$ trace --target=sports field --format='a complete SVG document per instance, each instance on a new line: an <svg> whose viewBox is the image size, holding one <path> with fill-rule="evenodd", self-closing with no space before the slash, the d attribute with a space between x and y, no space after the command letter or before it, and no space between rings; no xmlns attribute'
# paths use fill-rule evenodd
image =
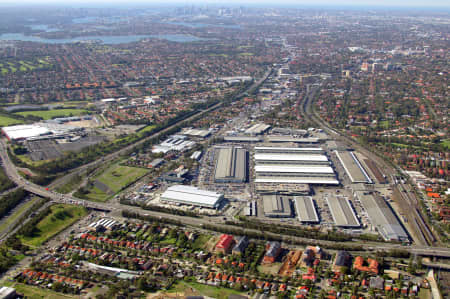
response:
<svg viewBox="0 0 450 299"><path fill-rule="evenodd" d="M83 195L82 198L94 201L102 202L106 201L114 194L120 191L128 185L133 183L142 176L146 174L149 170L141 168L130 167L126 166L122 166L118 164L114 164L103 172L95 178L94 184L90 188L88 193Z"/></svg>
<svg viewBox="0 0 450 299"><path fill-rule="evenodd" d="M83 115L87 113L87 110L81 109L56 109L52 110L32 111L28 111L18 112L15 114L20 115L26 117L26 116L31 115L38 117L40 117L45 120L61 117L78 116Z"/></svg>
<svg viewBox="0 0 450 299"><path fill-rule="evenodd" d="M147 173L148 171L147 169L124 166L116 164L110 167L97 178L98 180L106 185L115 193L119 191L124 187L129 184L135 181L140 177Z"/></svg>
<svg viewBox="0 0 450 299"><path fill-rule="evenodd" d="M13 125L18 124L24 123L21 120L15 119L14 118L2 115L0 115L0 127Z"/></svg>

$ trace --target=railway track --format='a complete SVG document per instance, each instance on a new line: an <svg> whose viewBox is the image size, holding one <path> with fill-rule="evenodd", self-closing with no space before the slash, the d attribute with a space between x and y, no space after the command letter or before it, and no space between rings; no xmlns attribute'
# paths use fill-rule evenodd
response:
<svg viewBox="0 0 450 299"><path fill-rule="evenodd" d="M329 125L313 112L311 107L313 99L320 86L314 86L313 88L308 87L306 95L301 105L301 111L304 117L315 123L336 139L345 142L368 157L371 157L374 163L379 165L385 173L396 174L397 170L382 159L362 146L346 135L336 130L332 129ZM436 239L424 220L420 211L419 202L413 193L412 195L405 189L402 193L397 184L395 184L395 179L392 182L393 187L393 191L398 190L400 201L399 205L403 208L408 207L405 214L415 233L416 238L414 241L421 245L433 245L436 241ZM406 187L402 184L402 189Z"/></svg>

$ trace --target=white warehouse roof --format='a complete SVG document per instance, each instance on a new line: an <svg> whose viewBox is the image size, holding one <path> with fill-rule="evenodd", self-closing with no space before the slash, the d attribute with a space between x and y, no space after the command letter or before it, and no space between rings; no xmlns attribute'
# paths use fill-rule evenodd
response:
<svg viewBox="0 0 450 299"><path fill-rule="evenodd" d="M24 139L32 137L36 137L48 134L52 133L51 132L48 128L42 126L36 125L19 125L15 126L3 127L3 131L6 136L11 140Z"/></svg>
<svg viewBox="0 0 450 299"><path fill-rule="evenodd" d="M262 153L258 154L258 153L253 156L256 161L260 160L281 161L309 161L324 162L328 161L328 160L327 156L318 154L310 154L312 155L304 154L268 154Z"/></svg>
<svg viewBox="0 0 450 299"><path fill-rule="evenodd" d="M262 150L266 150L268 151L273 150L277 151L282 150L289 152L296 151L300 152L309 151L314 151L321 152L324 150L320 147L254 147L255 151Z"/></svg>
<svg viewBox="0 0 450 299"><path fill-rule="evenodd" d="M339 181L334 178L320 177L314 178L316 177L309 177L311 178L305 177L266 177L258 178L258 176L255 180L255 183L280 183L280 184L284 183L301 184L308 184L331 185L339 185Z"/></svg>
<svg viewBox="0 0 450 299"><path fill-rule="evenodd" d="M256 165L255 168L255 172L281 173L313 173L330 174L334 174L332 167L326 166L296 166L276 165Z"/></svg>
<svg viewBox="0 0 450 299"><path fill-rule="evenodd" d="M172 201L187 204L202 206L212 207L216 207L223 198L223 194L218 193L210 191L198 189L198 188L193 186L177 185L173 185L166 190L161 196L161 200Z"/></svg>

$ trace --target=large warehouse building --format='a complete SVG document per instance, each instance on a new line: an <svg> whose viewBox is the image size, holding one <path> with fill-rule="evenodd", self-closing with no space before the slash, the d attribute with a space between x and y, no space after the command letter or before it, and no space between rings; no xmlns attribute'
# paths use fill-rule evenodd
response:
<svg viewBox="0 0 450 299"><path fill-rule="evenodd" d="M277 195L264 195L263 198L263 203L264 213L266 217L281 218L292 217L292 211L290 203L288 197Z"/></svg>
<svg viewBox="0 0 450 299"><path fill-rule="evenodd" d="M255 154L254 157L255 162L259 164L274 164L307 165L311 164L316 165L330 165L330 161L328 159L326 155L320 154L280 154L276 153L272 154L266 153L259 154Z"/></svg>
<svg viewBox="0 0 450 299"><path fill-rule="evenodd" d="M341 227L350 227L354 228L356 227L360 227L360 224L352 207L348 198L340 196L332 196L327 198L327 203L329 207L334 221L336 226Z"/></svg>
<svg viewBox="0 0 450 299"><path fill-rule="evenodd" d="M13 126L3 127L1 131L3 135L5 135L8 140L14 142L18 142L26 140L33 140L65 137L70 133L74 133L83 131L83 129L81 128L71 126L48 120L50 121L37 123L29 125L17 125Z"/></svg>
<svg viewBox="0 0 450 299"><path fill-rule="evenodd" d="M290 136L270 135L269 134L266 138L267 143L268 142L275 143L284 143L288 142L306 144L312 144L317 143L321 140L319 138L309 137L303 137L305 138Z"/></svg>
<svg viewBox="0 0 450 299"><path fill-rule="evenodd" d="M313 201L312 197L311 197L298 196L294 197L297 214L299 221L303 223L317 223L319 222L319 218Z"/></svg>
<svg viewBox="0 0 450 299"><path fill-rule="evenodd" d="M52 134L50 130L47 128L42 126L36 125L18 125L16 126L3 127L2 129L2 133L6 136L7 139L11 141L15 141L24 140L29 138L41 136L48 135Z"/></svg>
<svg viewBox="0 0 450 299"><path fill-rule="evenodd" d="M223 148L219 148L219 151L216 163L215 172L215 183L244 183L247 179L247 168L248 170L247 161L247 152L244 148L230 147Z"/></svg>
<svg viewBox="0 0 450 299"><path fill-rule="evenodd" d="M246 134L251 135L259 135L264 133L268 130L269 130L271 126L262 123L260 124L256 124L252 126L246 130L245 131Z"/></svg>
<svg viewBox="0 0 450 299"><path fill-rule="evenodd" d="M278 153L283 154L323 154L324 150L320 147L262 147L258 146L254 148L255 154L258 153L267 153L274 154Z"/></svg>
<svg viewBox="0 0 450 299"><path fill-rule="evenodd" d="M197 188L192 186L179 185L175 185L168 188L160 197L161 201L173 203L183 204L202 207L209 208L218 208L223 200L224 198L223 194L216 193L211 191L201 190Z"/></svg>
<svg viewBox="0 0 450 299"><path fill-rule="evenodd" d="M406 232L396 216L385 200L380 196L367 191L356 191L355 196L362 204L364 208L367 213L372 225L382 236L385 240L389 241L393 240L398 241L405 241L410 240Z"/></svg>
<svg viewBox="0 0 450 299"><path fill-rule="evenodd" d="M254 154L255 165L254 169L256 176L255 183L271 183L308 184L338 185L339 182L334 171L328 158L324 153L323 149L319 147L314 148L278 147L255 147L255 156Z"/></svg>
<svg viewBox="0 0 450 299"><path fill-rule="evenodd" d="M349 151L335 151L338 158L350 179L352 183L373 183L370 177L357 158L353 152Z"/></svg>

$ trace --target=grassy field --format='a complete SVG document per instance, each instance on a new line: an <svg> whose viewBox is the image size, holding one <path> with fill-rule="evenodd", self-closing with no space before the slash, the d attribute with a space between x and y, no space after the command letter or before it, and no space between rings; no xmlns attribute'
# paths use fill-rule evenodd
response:
<svg viewBox="0 0 450 299"><path fill-rule="evenodd" d="M135 181L144 174L148 173L147 169L131 167L118 165L119 164L114 164L105 171L99 176L97 178L99 181L107 185L112 191L117 192L127 185Z"/></svg>
<svg viewBox="0 0 450 299"><path fill-rule="evenodd" d="M19 236L19 237L23 243L31 247L37 247L41 245L49 239L57 234L81 218L87 215L87 210L83 207L79 206L75 206L63 204L56 204L51 207L51 213L46 216L40 221L36 224L36 231L33 237L29 237Z"/></svg>
<svg viewBox="0 0 450 299"><path fill-rule="evenodd" d="M278 263L266 264L265 264L257 266L259 272L263 272L261 273L276 275L281 267L281 263L277 262Z"/></svg>
<svg viewBox="0 0 450 299"><path fill-rule="evenodd" d="M244 294L244 293L231 289L220 287L210 286L202 284L195 282L188 282L182 281L177 283L174 288L169 291L171 293L184 293L188 291L189 295L198 294L196 295L211 297L217 299L227 299L231 295L235 294L236 295Z"/></svg>
<svg viewBox="0 0 450 299"><path fill-rule="evenodd" d="M4 75L8 73L14 73L18 71L23 72L33 71L33 70L37 69L51 66L51 63L50 63L44 59L39 59L36 61L27 61L21 60L17 62L6 62L0 63L0 73Z"/></svg>
<svg viewBox="0 0 450 299"><path fill-rule="evenodd" d="M82 181L83 177L76 175L68 182L65 184L57 188L56 189L57 192L61 193L66 194L76 189L76 187L78 187Z"/></svg>
<svg viewBox="0 0 450 299"><path fill-rule="evenodd" d="M110 196L96 187L92 187L94 188L89 189L89 193L84 196L83 198L93 201L100 202L105 202L109 197Z"/></svg>
<svg viewBox="0 0 450 299"><path fill-rule="evenodd" d="M95 178L106 185L115 193L119 192L123 188L129 184L134 182L149 171L147 169L124 166L118 164L114 164ZM102 202L108 200L111 196L106 193L95 186L89 189L89 193L84 195L83 198L93 201Z"/></svg>
<svg viewBox="0 0 450 299"><path fill-rule="evenodd" d="M23 123L23 121L9 117L8 116L0 115L0 127L13 125L15 124L19 124Z"/></svg>
<svg viewBox="0 0 450 299"><path fill-rule="evenodd" d="M3 284L6 286L10 286L15 288L18 293L22 293L23 294L29 299L51 299L72 298L78 298L78 296L73 296L66 294L58 293L50 290L24 284L20 283L12 283L8 281L7 281Z"/></svg>
<svg viewBox="0 0 450 299"><path fill-rule="evenodd" d="M441 143L446 149L450 149L450 139L446 139L446 140L441 141Z"/></svg>
<svg viewBox="0 0 450 299"><path fill-rule="evenodd" d="M48 160L43 160L33 161L28 155L24 154L25 155L15 155L16 157L26 164L29 165L36 167L38 167L48 162Z"/></svg>
<svg viewBox="0 0 450 299"><path fill-rule="evenodd" d="M15 221L20 217L21 217L23 213L40 200L40 198L36 197L35 197L30 200L24 204L22 205L15 211L6 219L2 223L0 226L0 233L4 230Z"/></svg>
<svg viewBox="0 0 450 299"><path fill-rule="evenodd" d="M387 129L389 126L389 121L385 120L386 121L380 121L379 125L380 125L381 128Z"/></svg>
<svg viewBox="0 0 450 299"><path fill-rule="evenodd" d="M46 120L58 117L79 116L87 113L87 110L81 109L57 109L53 110L33 111L29 111L17 112L16 114L26 117L26 116L31 115L43 118L45 120Z"/></svg>
<svg viewBox="0 0 450 299"><path fill-rule="evenodd" d="M193 244L193 248L196 249L204 249L206 244L210 239L211 237L210 235L202 234L201 233L195 240Z"/></svg>
<svg viewBox="0 0 450 299"><path fill-rule="evenodd" d="M138 132L138 134L142 136L145 133L153 130L156 126L154 125L148 125Z"/></svg>

